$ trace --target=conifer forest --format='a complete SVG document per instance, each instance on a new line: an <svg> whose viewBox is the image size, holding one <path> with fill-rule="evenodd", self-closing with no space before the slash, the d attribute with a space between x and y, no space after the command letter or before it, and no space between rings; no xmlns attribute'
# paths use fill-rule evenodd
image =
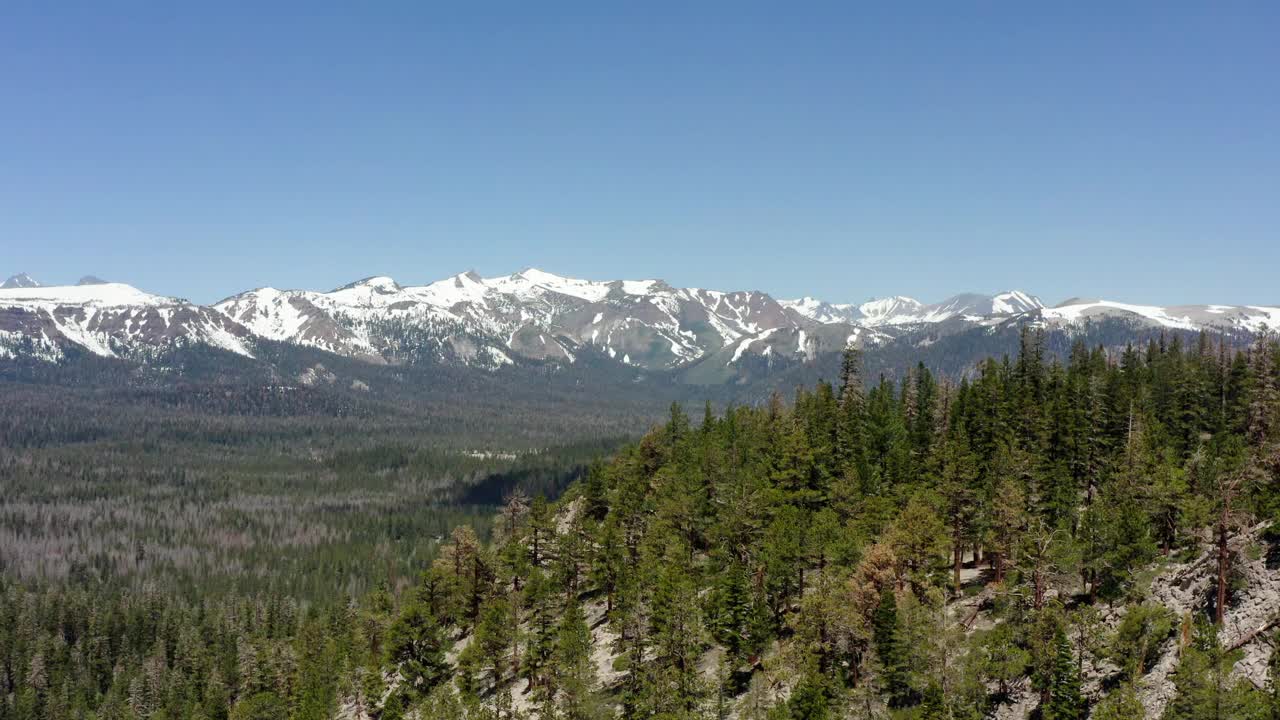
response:
<svg viewBox="0 0 1280 720"><path fill-rule="evenodd" d="M1248 344L1180 332L1113 349L1078 342L1066 352L1049 352L1041 332L1025 329L1017 352L946 375L923 365L870 377L860 351L846 350L835 377L751 400L675 403L641 435L622 432L500 452L434 444L404 424L372 433L364 421L294 416L172 421L163 432L89 436L29 407L21 435L11 424L0 467L0 720L532 719L803 720L850 718L977 720L981 718L1223 720L1280 718L1280 517L1280 345L1264 334ZM19 383L10 383L5 408L18 408Z"/></svg>

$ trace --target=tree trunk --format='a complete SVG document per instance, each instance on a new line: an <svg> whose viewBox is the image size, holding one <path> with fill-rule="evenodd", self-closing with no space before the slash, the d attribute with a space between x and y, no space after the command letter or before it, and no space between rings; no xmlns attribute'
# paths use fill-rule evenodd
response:
<svg viewBox="0 0 1280 720"><path fill-rule="evenodd" d="M1224 620L1227 591L1227 585L1229 566L1228 536L1225 512L1218 524L1217 531L1217 588L1215 612L1215 624L1221 626Z"/></svg>
<svg viewBox="0 0 1280 720"><path fill-rule="evenodd" d="M962 545L957 542L954 546L953 555L954 559L953 564L954 592L957 597L961 594L961 580L962 558Z"/></svg>

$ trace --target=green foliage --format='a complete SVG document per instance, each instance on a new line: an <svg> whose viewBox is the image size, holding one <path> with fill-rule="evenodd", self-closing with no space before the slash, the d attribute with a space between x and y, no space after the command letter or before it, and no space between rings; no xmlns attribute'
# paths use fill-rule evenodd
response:
<svg viewBox="0 0 1280 720"><path fill-rule="evenodd" d="M1108 654L1113 663L1122 667L1135 681L1151 668L1157 659L1163 643L1172 635L1177 623L1176 617L1167 609L1156 604L1130 605L1114 633L1108 649Z"/></svg>
<svg viewBox="0 0 1280 720"><path fill-rule="evenodd" d="M598 696L596 672L592 657L593 647L590 633L578 603L570 603L559 623L553 661L553 672L554 684L558 691L557 702L561 716L566 720L593 720L605 716L604 705Z"/></svg>
<svg viewBox="0 0 1280 720"><path fill-rule="evenodd" d="M906 652L901 643L897 604L893 590L887 587L882 592L872 618L875 650L879 661L882 678L881 683L890 706L900 707L907 704L911 699L911 689L907 681Z"/></svg>
<svg viewBox="0 0 1280 720"><path fill-rule="evenodd" d="M388 630L386 641L388 661L404 679L408 688L419 694L428 692L446 677L447 668L444 662L444 642L441 631L436 620L421 603L414 602L406 606Z"/></svg>
<svg viewBox="0 0 1280 720"><path fill-rule="evenodd" d="M806 676L794 690L786 705L787 718L791 720L826 720L831 717L830 703L823 678L813 676Z"/></svg>
<svg viewBox="0 0 1280 720"><path fill-rule="evenodd" d="M1132 684L1125 684L1109 693L1097 706L1090 717L1094 720L1131 720L1144 717L1146 712L1135 689Z"/></svg>
<svg viewBox="0 0 1280 720"><path fill-rule="evenodd" d="M1052 672L1048 685L1048 704L1041 709L1044 720L1080 720L1087 715L1087 707L1081 692L1081 680L1071 646L1064 630L1060 629L1055 639Z"/></svg>
<svg viewBox="0 0 1280 720"><path fill-rule="evenodd" d="M283 700L273 693L269 692L261 692L246 698L237 703L230 714L230 720L286 720L289 716L287 707Z"/></svg>
<svg viewBox="0 0 1280 720"><path fill-rule="evenodd" d="M1014 624L1005 622L976 637L978 669L982 676L994 683L999 696L1007 696L1016 682L1027 674L1031 654L1022 644Z"/></svg>
<svg viewBox="0 0 1280 720"><path fill-rule="evenodd" d="M1192 642L1185 648L1173 676L1175 695L1167 707L1163 716L1164 720L1228 720L1261 718L1266 699L1246 679L1233 680L1230 672L1240 655L1239 651L1232 653L1226 652L1218 637L1217 629L1206 621L1200 620L1196 625Z"/></svg>
<svg viewBox="0 0 1280 720"><path fill-rule="evenodd" d="M551 449L499 459L422 446L411 431L380 426L386 437L334 435L350 424L306 421L213 423L184 445L170 433L122 443L76 437L75 422L24 435L21 453L1 452L0 547L0 718L328 717L348 703L376 717L512 718L519 703L539 718L869 717L984 718L1028 680L1044 720L1084 718L1081 665L1104 654L1124 670L1094 715L1119 718L1135 712L1134 685L1172 634L1173 618L1141 600L1142 577L1163 552L1180 552L1210 525L1229 572L1243 519L1280 509L1275 470L1277 353L1270 345L1236 358L1228 348L1165 342L1116 354L1077 344L1062 365L1044 334L1029 329L1018 338L1016 357L983 362L955 384L921 366L867 383L860 354L845 355L838 388L822 381L784 401L732 406L695 424L679 406L668 409L668 422L604 459L604 445ZM1201 628L1179 663L1168 718L1253 717L1276 697L1230 680L1231 660L1211 628ZM1103 634L1095 603L1130 603L1114 634ZM605 688L596 673L606 652L617 680ZM485 499L482 508L450 505L459 499Z"/></svg>

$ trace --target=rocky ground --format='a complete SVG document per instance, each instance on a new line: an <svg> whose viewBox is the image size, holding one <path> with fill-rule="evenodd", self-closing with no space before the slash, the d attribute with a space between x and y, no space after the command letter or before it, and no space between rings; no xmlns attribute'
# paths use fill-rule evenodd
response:
<svg viewBox="0 0 1280 720"><path fill-rule="evenodd" d="M1234 545L1237 555L1237 569L1243 575L1244 588L1228 607L1219 636L1224 647L1241 649L1244 655L1234 668L1234 674L1262 687L1267 683L1268 662L1273 650L1270 633L1266 632L1280 616L1280 568L1270 567L1261 535L1265 525L1258 525L1243 534ZM1204 610L1212 593L1215 573L1214 552L1208 547L1191 562L1167 565L1153 580L1150 592L1151 598L1181 617ZM1148 710L1148 717L1159 717L1173 695L1171 675L1177 663L1179 638L1175 636L1164 645L1159 661L1140 683L1140 695Z"/></svg>
<svg viewBox="0 0 1280 720"><path fill-rule="evenodd" d="M1243 581L1243 588L1229 605L1220 634L1223 647L1241 650L1242 654L1233 671L1234 676L1246 679L1261 689L1268 681L1268 665L1273 649L1271 642L1276 629L1280 627L1280 568L1273 558L1269 563L1262 535L1266 525L1260 524L1241 534L1231 546L1237 559L1236 569ZM1215 550L1206 543L1200 553L1188 560L1180 562L1163 561L1155 570L1148 592L1149 601L1162 605L1188 625L1193 614L1208 612L1216 575ZM1179 660L1181 637L1177 632L1161 646L1158 659L1138 684L1139 696L1147 709L1146 717L1153 720L1159 718L1174 695L1172 676ZM1085 694L1094 701L1103 694L1105 685L1122 671L1107 659L1090 655L1084 659L1082 683ZM1037 707L1038 698L1025 678L1014 689L1009 701L996 708L994 715L998 720L1027 720ZM986 586L981 592L959 600L952 606L953 617L968 622L971 630L989 628L994 622L981 608L993 588ZM1124 618L1125 607L1117 605L1101 607L1099 634L1112 634ZM963 581L981 584L986 578L969 569Z"/></svg>
<svg viewBox="0 0 1280 720"><path fill-rule="evenodd" d="M1258 525L1241 534L1232 545L1244 586L1230 604L1219 636L1224 646L1241 650L1242 655L1233 672L1262 688L1267 682L1272 635L1280 620L1280 565L1269 561L1262 535L1265 525ZM1202 551L1186 561L1163 561L1153 570L1147 595L1150 601L1164 606L1185 623L1193 614L1207 612L1215 578L1215 551L1206 543ZM998 621L989 614L990 601L996 591L988 570L975 567L970 561L962 573L962 583L972 590L949 606L950 617L973 632L991 627ZM1177 632L1161 646L1158 659L1138 683L1139 695L1147 709L1146 718L1158 719L1174 694L1172 675L1179 659L1181 634ZM605 624L603 601L585 606L595 650L593 657L602 687L614 687L624 673L616 668L616 637ZM764 671L746 697L738 698L737 705L751 704L753 694L766 695L772 701L786 696L790 681L787 671L776 660L783 652L776 645L763 661ZM1082 683L1085 694L1095 701L1122 670L1107 659L1090 654L1084 658ZM1039 699L1025 677L1013 689L1009 701L997 707L992 716L998 720L1026 720L1031 718ZM1123 619L1126 607L1120 604L1100 607L1099 637L1113 633ZM511 689L514 710L532 712L531 694L525 691L525 680L514 680ZM347 720L365 720L370 717L367 709L352 701L345 703L339 716ZM717 649L713 648L700 664L708 681L714 680ZM469 638L461 638L449 654L451 663L465 647ZM388 677L392 687L399 678Z"/></svg>

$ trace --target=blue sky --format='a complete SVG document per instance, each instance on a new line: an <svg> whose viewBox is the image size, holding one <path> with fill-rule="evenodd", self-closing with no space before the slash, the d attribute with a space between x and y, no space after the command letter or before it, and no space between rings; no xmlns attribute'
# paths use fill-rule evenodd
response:
<svg viewBox="0 0 1280 720"><path fill-rule="evenodd" d="M91 273L204 302L259 285L327 289L375 273L418 284L472 268L491 276L530 266L592 279L660 277L676 284L854 301L896 293L933 301L955 292L1024 288L1054 302L1076 294L1134 301L1280 303L1280 42L1280 3L885 3L891 10L860 3L116 3L7 2L0 6L0 275L24 270L49 283Z"/></svg>

